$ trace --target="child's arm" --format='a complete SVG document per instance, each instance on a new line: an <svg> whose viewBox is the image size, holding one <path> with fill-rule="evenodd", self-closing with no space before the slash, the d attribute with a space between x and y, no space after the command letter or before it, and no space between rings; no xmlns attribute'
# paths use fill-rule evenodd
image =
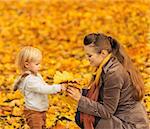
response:
<svg viewBox="0 0 150 129"><path fill-rule="evenodd" d="M64 87L59 84L47 85L49 84L43 83L44 82L39 79L39 78L30 76L27 80L26 87L26 89L34 92L45 94L53 94L61 91L61 89L64 89L62 88Z"/></svg>

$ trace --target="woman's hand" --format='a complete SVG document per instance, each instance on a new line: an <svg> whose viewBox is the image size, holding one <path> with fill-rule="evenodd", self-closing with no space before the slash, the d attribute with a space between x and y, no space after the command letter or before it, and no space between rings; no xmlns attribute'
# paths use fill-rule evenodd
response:
<svg viewBox="0 0 150 129"><path fill-rule="evenodd" d="M81 97L81 94L79 89L69 86L68 85L67 91L68 95L75 99L77 101L79 101Z"/></svg>

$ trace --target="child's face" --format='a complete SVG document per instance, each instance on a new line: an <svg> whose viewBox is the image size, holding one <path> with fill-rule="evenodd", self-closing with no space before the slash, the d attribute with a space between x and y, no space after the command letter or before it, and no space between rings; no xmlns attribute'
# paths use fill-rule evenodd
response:
<svg viewBox="0 0 150 129"><path fill-rule="evenodd" d="M31 71L35 73L37 73L39 71L40 67L40 61L35 61L33 62L26 62L26 67Z"/></svg>

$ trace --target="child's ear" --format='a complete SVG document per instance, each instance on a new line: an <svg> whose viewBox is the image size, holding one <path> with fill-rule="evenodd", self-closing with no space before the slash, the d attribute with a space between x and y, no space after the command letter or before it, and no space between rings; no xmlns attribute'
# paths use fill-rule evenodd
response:
<svg viewBox="0 0 150 129"><path fill-rule="evenodd" d="M26 69L27 68L29 67L29 63L26 61L24 65Z"/></svg>

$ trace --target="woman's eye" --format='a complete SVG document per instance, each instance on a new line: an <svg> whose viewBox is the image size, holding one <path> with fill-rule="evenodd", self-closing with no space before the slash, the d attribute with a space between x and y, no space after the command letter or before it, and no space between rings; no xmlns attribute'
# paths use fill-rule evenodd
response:
<svg viewBox="0 0 150 129"><path fill-rule="evenodd" d="M91 58L93 56L88 54L86 56L87 58Z"/></svg>

